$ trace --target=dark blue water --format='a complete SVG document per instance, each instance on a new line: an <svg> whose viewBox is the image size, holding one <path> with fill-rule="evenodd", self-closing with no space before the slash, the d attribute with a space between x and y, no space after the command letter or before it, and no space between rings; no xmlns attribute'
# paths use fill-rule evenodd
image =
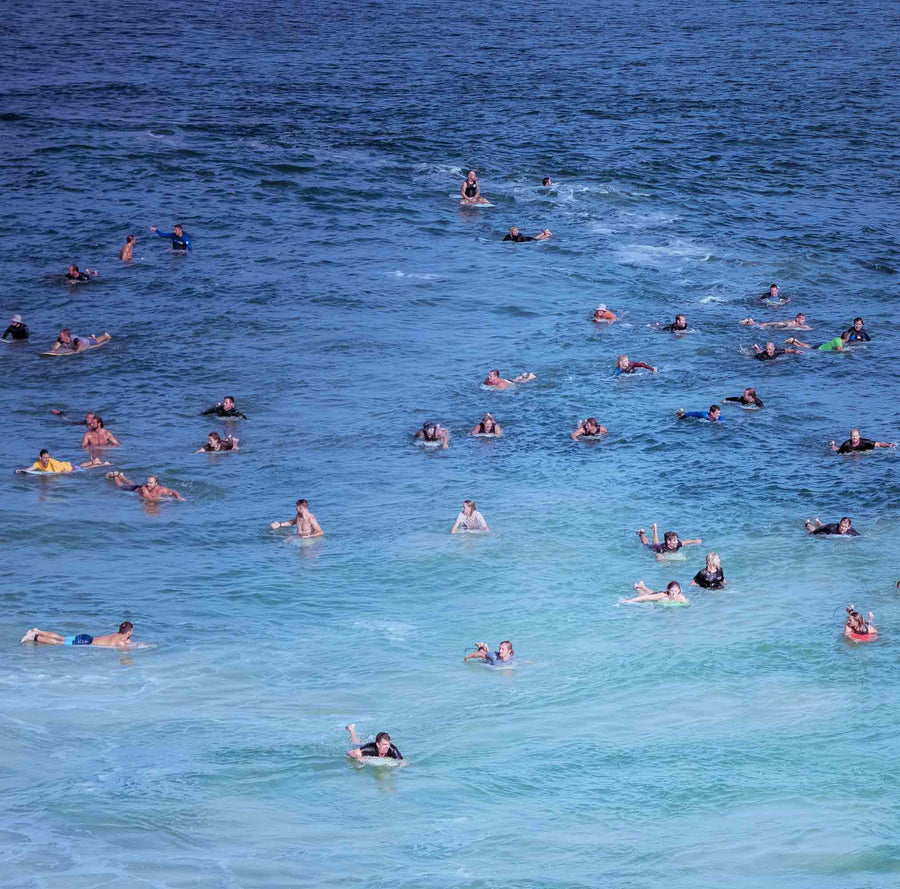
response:
<svg viewBox="0 0 900 889"><path fill-rule="evenodd" d="M3 317L21 312L33 333L29 346L1 346L0 530L4 612L0 624L0 881L6 886L678 887L891 887L900 869L896 791L897 451L839 459L826 446L856 426L878 441L898 440L898 66L898 9L886 3L571 4L550 8L503 2L482 10L430 3L86 7L10 2L0 25ZM45 446L59 459L81 459L79 430L50 412L98 410L123 444L109 459L137 480L155 472L187 502L143 505L93 471L65 479L13 476ZM760 365L747 352L764 335L737 322L785 318L807 314L806 342L824 342L862 315L874 341L845 355L812 353ZM26 628L105 633L127 617L150 648L124 653L18 645ZM392 773L346 763L344 724L353 720L366 740L387 728L410 765ZM197 414L228 392L248 415L237 455L193 454L217 424ZM704 540L677 563L654 563L633 533L652 522ZM756 414L727 407L722 429L677 421L676 408L700 409L754 385L767 406ZM114 334L111 344L81 357L39 359L60 328ZM657 589L677 578L692 600L688 609L619 605L640 577ZM310 546L268 528L306 496L327 535ZM510 638L523 661L513 673L461 662L465 646ZM882 641L855 646L840 640L844 606L874 610ZM464 497L474 498L494 532L487 538L447 534ZM712 594L687 585L709 549L721 554L728 590ZM858 540L808 539L802 520L851 515ZM449 451L423 451L409 436L427 418L452 430ZM454 195L470 166L494 208L461 210ZM659 366L661 373L618 382L610 375L618 353ZM507 393L478 386L490 368L539 378ZM179 221L195 250L181 257L148 231ZM606 442L574 444L567 435L588 414L610 427ZM486 409L507 431L499 441L466 436ZM540 244L501 244L511 224L555 234ZM69 262L101 271L96 281L72 288L60 279ZM649 326L685 312L692 332L677 340ZM601 331L586 320L601 301L621 318ZM773 280L792 301L776 310L758 299ZM116 259L127 233L138 235L133 263Z"/></svg>

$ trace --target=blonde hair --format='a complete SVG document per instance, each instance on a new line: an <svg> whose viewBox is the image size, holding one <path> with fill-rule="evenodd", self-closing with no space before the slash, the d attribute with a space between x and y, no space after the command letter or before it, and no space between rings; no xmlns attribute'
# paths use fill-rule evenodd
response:
<svg viewBox="0 0 900 889"><path fill-rule="evenodd" d="M708 570L718 570L721 566L720 558L716 552L708 552L706 556L706 566Z"/></svg>

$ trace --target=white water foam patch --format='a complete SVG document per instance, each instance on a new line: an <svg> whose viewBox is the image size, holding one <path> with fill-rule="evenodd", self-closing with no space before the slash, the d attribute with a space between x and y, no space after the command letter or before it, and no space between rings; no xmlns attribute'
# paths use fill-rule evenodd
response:
<svg viewBox="0 0 900 889"><path fill-rule="evenodd" d="M390 277L399 279L414 280L434 280L440 278L441 276L435 273L424 273L406 272L398 269L385 274Z"/></svg>
<svg viewBox="0 0 900 889"><path fill-rule="evenodd" d="M682 267L687 264L709 261L713 255L704 248L687 242L673 242L667 245L628 244L616 250L614 255L617 261L623 265L658 269L663 270Z"/></svg>

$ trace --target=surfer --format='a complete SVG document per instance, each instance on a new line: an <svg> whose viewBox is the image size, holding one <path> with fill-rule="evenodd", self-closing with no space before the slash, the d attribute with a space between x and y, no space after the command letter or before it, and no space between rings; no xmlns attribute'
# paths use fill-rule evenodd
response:
<svg viewBox="0 0 900 889"><path fill-rule="evenodd" d="M156 501L169 497L179 501L185 501L184 497L177 491L160 485L158 476L152 475L148 476L147 481L142 485L136 484L120 471L107 472L106 478L113 480L118 488L127 491L134 492L143 500Z"/></svg>
<svg viewBox="0 0 900 889"><path fill-rule="evenodd" d="M39 453L39 458L30 467L20 468L15 470L16 473L37 472L62 473L69 473L75 471L71 462L56 460L50 457L49 453L46 449L42 449Z"/></svg>
<svg viewBox="0 0 900 889"><path fill-rule="evenodd" d="M229 434L223 439L218 432L213 431L208 434L208 443L194 453L232 451L238 451L239 439Z"/></svg>
<svg viewBox="0 0 900 889"><path fill-rule="evenodd" d="M850 337L850 332L846 331L826 342L815 346L800 341L794 337L788 338L785 342L786 344L808 349L816 349L817 351L828 352L836 351L840 352L844 351L844 346L848 341Z"/></svg>
<svg viewBox="0 0 900 889"><path fill-rule="evenodd" d="M119 255L120 260L125 261L130 261L133 257L133 250L136 239L133 234L126 235L126 243L120 248Z"/></svg>
<svg viewBox="0 0 900 889"><path fill-rule="evenodd" d="M502 390L516 384L522 384L527 383L536 379L536 375L530 372L524 372L518 376L511 380L506 379L501 377L499 370L493 368L489 373L482 385Z"/></svg>
<svg viewBox="0 0 900 889"><path fill-rule="evenodd" d="M596 437L607 434L609 429L599 423L595 417L589 417L583 420L580 420L577 427L570 435L573 440L577 440L583 436Z"/></svg>
<svg viewBox="0 0 900 889"><path fill-rule="evenodd" d="M427 422L419 429L415 432L414 437L425 442L433 442L441 444L442 449L449 448L449 431L439 423Z"/></svg>
<svg viewBox="0 0 900 889"><path fill-rule="evenodd" d="M836 523L823 524L818 518L806 520L805 525L808 532L812 535L835 535L856 537L860 535L852 526L852 521L850 517L844 516Z"/></svg>
<svg viewBox="0 0 900 889"><path fill-rule="evenodd" d="M591 321L600 324L611 324L618 320L616 315L612 311L608 309L606 305L601 303L597 307L594 311Z"/></svg>
<svg viewBox="0 0 900 889"><path fill-rule="evenodd" d="M781 349L776 348L774 342L767 342L765 348L761 348L758 344L754 343L753 346L754 353L752 357L758 360L774 360L787 353L796 354L803 354L800 350L791 348Z"/></svg>
<svg viewBox="0 0 900 889"><path fill-rule="evenodd" d="M246 415L236 409L234 399L232 395L225 395L222 401L203 411L200 416L214 415L221 418L242 419L247 419Z"/></svg>
<svg viewBox="0 0 900 889"><path fill-rule="evenodd" d="M647 369L655 375L658 371L658 367L652 366L643 362L637 361L630 361L627 355L622 354L617 356L614 374L616 376L633 374L639 368Z"/></svg>
<svg viewBox="0 0 900 889"><path fill-rule="evenodd" d="M315 516L309 510L309 505L307 499L297 499L296 504L296 514L294 518L285 522L273 521L270 526L273 530L284 527L296 526L296 535L303 538L312 538L321 537L324 533Z"/></svg>
<svg viewBox="0 0 900 889"><path fill-rule="evenodd" d="M150 231L156 233L157 237L171 239L173 251L192 251L192 244L189 236L185 234L180 224L174 224L173 233L167 233L159 231L155 226L150 226Z"/></svg>
<svg viewBox="0 0 900 889"><path fill-rule="evenodd" d="M68 283L78 283L88 281L95 277L99 274L97 270L92 270L87 268L83 271L79 270L78 266L73 263L69 265L68 270L64 277Z"/></svg>
<svg viewBox="0 0 900 889"><path fill-rule="evenodd" d="M638 603L655 601L674 602L685 604L689 604L689 601L682 591L680 584L676 581L672 581L668 583L664 591L654 591L641 580L634 584L634 588L639 594L631 599L622 600L623 603Z"/></svg>
<svg viewBox="0 0 900 889"><path fill-rule="evenodd" d="M850 438L837 447L835 441L830 441L830 447L835 451L841 454L855 453L872 450L876 448L892 448L896 447L896 443L875 441L861 437L858 429L852 429L850 433Z"/></svg>
<svg viewBox="0 0 900 889"><path fill-rule="evenodd" d="M648 542L644 529L638 529L637 533L642 544L656 554L657 560L661 560L665 555L670 555L678 552L682 546L701 544L702 538L681 540L675 531L665 531L663 537L664 542L660 544L658 533L658 527L655 522L651 525L652 535L652 542Z"/></svg>
<svg viewBox="0 0 900 889"><path fill-rule="evenodd" d="M43 631L37 628L30 629L20 641L24 643L32 642L42 644L105 647L121 648L129 645L133 631L133 624L129 621L123 621L116 632L110 634L93 637L85 633L69 636L52 632Z"/></svg>
<svg viewBox="0 0 900 889"><path fill-rule="evenodd" d="M463 502L462 510L458 515L451 530L451 534L455 534L461 531L468 531L489 532L490 530L481 513L476 509L476 505L473 500L467 499Z"/></svg>
<svg viewBox="0 0 900 889"><path fill-rule="evenodd" d="M723 399L726 402L739 403L744 406L753 406L759 408L764 407L764 403L757 396L755 388L750 387L746 387L740 396L730 396Z"/></svg>
<svg viewBox="0 0 900 889"><path fill-rule="evenodd" d="M553 184L551 177L547 176L542 178L542 186L546 188L551 188Z"/></svg>
<svg viewBox="0 0 900 889"><path fill-rule="evenodd" d="M864 320L860 317L856 317L853 321L852 327L847 330L848 338L848 342L869 342L871 338L866 331L864 327Z"/></svg>
<svg viewBox="0 0 900 889"><path fill-rule="evenodd" d="M88 425L88 429L83 436L81 444L81 448L110 447L120 446L120 443L111 432L105 429L103 421L101 417L97 415L93 415Z"/></svg>
<svg viewBox="0 0 900 889"><path fill-rule="evenodd" d="M56 341L49 352L56 354L76 353L82 351L87 347L101 345L113 338L106 332L100 335L92 334L86 337L72 337L71 332L69 328L64 328L60 332Z"/></svg>
<svg viewBox="0 0 900 889"><path fill-rule="evenodd" d="M844 635L849 638L856 636L877 636L878 632L872 623L874 616L871 610L868 614L868 621L864 619L861 613L854 610L854 606L851 603L846 609L848 616L844 631Z"/></svg>
<svg viewBox="0 0 900 889"><path fill-rule="evenodd" d="M706 556L706 560L705 567L698 572L691 581L691 585L697 585L703 588L718 590L725 586L725 580L719 556L714 552L709 552Z"/></svg>
<svg viewBox="0 0 900 889"><path fill-rule="evenodd" d="M475 643L476 652L465 655L464 661L471 659L484 659L491 665L506 664L510 665L515 663L515 653L511 642L507 640L501 642L497 651L490 651L489 646L484 642L479 642Z"/></svg>
<svg viewBox="0 0 900 889"><path fill-rule="evenodd" d="M548 229L541 230L534 236L525 236L520 233L516 225L510 227L508 234L503 237L502 241L519 242L524 242L549 239L553 233Z"/></svg>
<svg viewBox="0 0 900 889"><path fill-rule="evenodd" d="M766 322L758 322L751 318L747 318L740 321L740 324L746 326L755 326L761 328L808 330L813 329L806 322L806 315L798 312L794 319L790 319Z"/></svg>
<svg viewBox="0 0 900 889"><path fill-rule="evenodd" d="M790 301L790 297L785 298L781 297L778 285L774 283L769 286L768 291L761 295L761 300L783 305Z"/></svg>
<svg viewBox="0 0 900 889"><path fill-rule="evenodd" d="M493 435L499 437L503 435L502 428L495 420L491 413L486 413L475 427L471 430L470 434L474 436L477 435Z"/></svg>
<svg viewBox="0 0 900 889"><path fill-rule="evenodd" d="M674 333L687 331L688 328L685 315L681 314L677 314L673 322L662 327L657 321L657 327L663 332L669 332Z"/></svg>
<svg viewBox="0 0 900 889"><path fill-rule="evenodd" d="M403 762L403 756L397 747L392 743L391 736L386 732L379 732L376 736L376 741L362 744L355 730L355 724L351 723L345 726L345 730L349 733L350 741L352 746L347 755L353 759L360 760L364 757L390 758Z"/></svg>
<svg viewBox="0 0 900 889"><path fill-rule="evenodd" d="M690 411L686 412L680 407L675 413L676 417L680 419L704 419L712 423L722 423L721 418L721 409L719 405L713 403L707 412L697 411Z"/></svg>
<svg viewBox="0 0 900 889"><path fill-rule="evenodd" d="M12 341L26 341L29 337L29 330L26 324L23 323L21 315L16 314L11 317L9 325L0 337L5 341L9 336Z"/></svg>
<svg viewBox="0 0 900 889"><path fill-rule="evenodd" d="M468 170L466 178L461 184L460 189L461 203L473 205L491 203L480 193L480 188L475 170Z"/></svg>

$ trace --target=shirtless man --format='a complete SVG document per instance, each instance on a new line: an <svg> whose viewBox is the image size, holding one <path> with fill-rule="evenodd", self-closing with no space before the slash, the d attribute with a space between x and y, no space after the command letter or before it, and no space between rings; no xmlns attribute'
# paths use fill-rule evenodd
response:
<svg viewBox="0 0 900 889"><path fill-rule="evenodd" d="M142 485L138 485L128 478L120 470L107 473L106 477L113 480L118 488L128 491L134 491L142 500L155 501L170 497L178 501L185 501L184 497L177 491L160 485L158 477L154 475L148 476L146 483Z"/></svg>
<svg viewBox="0 0 900 889"><path fill-rule="evenodd" d="M506 379L501 377L499 370L494 369L489 372L487 378L483 381L483 385L499 389L505 389L513 385L526 383L536 379L536 375L532 373L528 372L523 373L511 380Z"/></svg>
<svg viewBox="0 0 900 889"><path fill-rule="evenodd" d="M296 516L291 520L282 522L278 521L272 522L270 526L273 530L284 527L296 526L296 533L299 537L308 538L322 537L324 533L315 516L309 510L308 500L300 499L296 501Z"/></svg>
<svg viewBox="0 0 900 889"><path fill-rule="evenodd" d="M91 645L95 647L104 647L119 648L129 646L134 627L130 621L123 621L115 633L93 637L88 634L80 634L72 636L67 636L34 628L28 631L21 639L21 643L33 642L42 644L61 645Z"/></svg>
<svg viewBox="0 0 900 889"><path fill-rule="evenodd" d="M119 257L121 261L130 261L133 257L133 250L136 239L133 234L126 235L126 243L120 248Z"/></svg>
<svg viewBox="0 0 900 889"><path fill-rule="evenodd" d="M552 232L548 229L541 230L534 236L525 236L520 233L516 225L510 227L508 234L503 237L503 241L517 242L518 243L530 241L538 241L547 239L552 236Z"/></svg>
<svg viewBox="0 0 900 889"><path fill-rule="evenodd" d="M87 346L99 345L108 341L113 337L106 332L100 335L92 334L86 338L74 337L73 339L69 328L63 328L59 334L57 340L49 351L56 353L63 352L78 352L83 350Z"/></svg>
<svg viewBox="0 0 900 889"><path fill-rule="evenodd" d="M586 436L591 437L597 437L608 434L608 429L597 421L595 417L589 417L579 422L578 427L569 435L573 440L577 440L582 437Z"/></svg>
<svg viewBox="0 0 900 889"><path fill-rule="evenodd" d="M678 602L676 603L689 604L689 601L683 593L680 585L677 581L673 581L667 584L665 591L654 591L641 580L633 585L638 595L630 599L621 600L624 603L639 603L651 601Z"/></svg>
<svg viewBox="0 0 900 889"><path fill-rule="evenodd" d="M836 445L835 441L830 441L830 447L835 451L841 454L854 453L872 450L876 448L892 448L897 447L895 443L875 441L863 438L861 438L859 430L855 428L851 430L850 437L839 446Z"/></svg>
<svg viewBox="0 0 900 889"><path fill-rule="evenodd" d="M81 447L86 449L97 447L112 447L119 446L120 443L111 432L105 429L103 421L101 417L91 414L91 418L88 422L88 430L82 438Z"/></svg>
<svg viewBox="0 0 900 889"><path fill-rule="evenodd" d="M806 315L798 312L794 319L765 322L758 322L751 318L747 318L740 321L740 324L747 326L755 326L761 328L808 330L813 329L806 322Z"/></svg>

